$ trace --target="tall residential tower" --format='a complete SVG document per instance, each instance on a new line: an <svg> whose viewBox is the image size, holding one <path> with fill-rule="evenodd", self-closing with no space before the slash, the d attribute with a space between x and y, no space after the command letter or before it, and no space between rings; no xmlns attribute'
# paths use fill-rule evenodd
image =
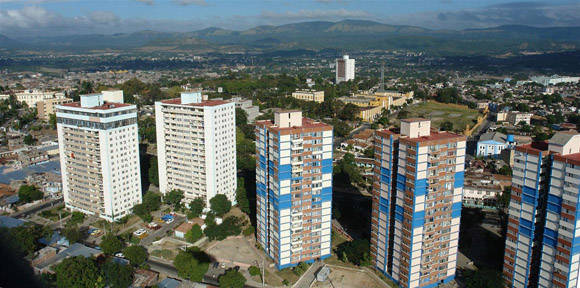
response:
<svg viewBox="0 0 580 288"><path fill-rule="evenodd" d="M257 194L257 240L267 253L274 261L278 269L294 266L301 262L308 262L329 257L331 250L332 160L333 129L329 125L303 117L300 111L275 112L275 121L260 121L256 123L256 146L258 159L256 170Z"/></svg>
<svg viewBox="0 0 580 288"><path fill-rule="evenodd" d="M430 121L425 119L403 119L400 134L389 130L377 131L375 139L375 153L376 163L373 196L371 228L371 254L375 267L389 276L402 287L408 288L421 287L432 287L451 281L455 277L464 172L464 164L466 140L464 136L443 132L433 132L430 128Z"/></svg>
<svg viewBox="0 0 580 288"><path fill-rule="evenodd" d="M182 190L184 194L184 200L187 204L192 200L199 197L203 198L208 206L211 198L218 194L224 194L234 204L237 184L236 172L235 103L221 100L203 100L200 92L183 92L180 98L159 101L155 103L157 143L160 190L164 194L176 189Z"/></svg>
<svg viewBox="0 0 580 288"><path fill-rule="evenodd" d="M56 106L57 127L60 155L64 199L66 207L76 211L98 216L109 221L113 221L129 214L133 206L141 203L142 199L139 156L137 118L137 109L135 105L110 102L106 95L101 94L81 95L80 102L68 103Z"/></svg>
<svg viewBox="0 0 580 288"><path fill-rule="evenodd" d="M504 259L503 273L508 287L524 288L529 287L578 287L578 282L580 259L580 197L580 135L573 132L558 132L549 141L517 146L515 152L512 185Z"/></svg>
<svg viewBox="0 0 580 288"><path fill-rule="evenodd" d="M335 84L339 84L340 82L344 82L355 79L355 59L351 59L350 60L349 55L345 55L341 58L336 59L335 67L336 71L336 75Z"/></svg>

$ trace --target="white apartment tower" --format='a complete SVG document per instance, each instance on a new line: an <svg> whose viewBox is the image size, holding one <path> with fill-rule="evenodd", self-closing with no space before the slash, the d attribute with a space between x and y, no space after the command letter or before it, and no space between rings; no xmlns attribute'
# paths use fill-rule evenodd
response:
<svg viewBox="0 0 580 288"><path fill-rule="evenodd" d="M57 127L60 155L64 199L66 207L72 210L100 217L109 221L114 221L130 213L134 205L142 203L140 168L138 143L137 110L135 105L109 102L109 98L102 94L81 95L80 102L67 103L56 106Z"/></svg>
<svg viewBox="0 0 580 288"><path fill-rule="evenodd" d="M335 64L336 72L336 79L335 83L338 84L338 83L355 79L355 59L351 59L350 60L349 55L344 55L342 58L336 59L336 66Z"/></svg>
<svg viewBox="0 0 580 288"><path fill-rule="evenodd" d="M217 194L224 194L234 204L237 184L236 172L235 103L221 100L203 100L200 92L183 92L180 98L160 101L155 103L160 192L164 194L176 189L184 191L184 200L187 204L192 200L199 197L203 198L209 207L209 200Z"/></svg>

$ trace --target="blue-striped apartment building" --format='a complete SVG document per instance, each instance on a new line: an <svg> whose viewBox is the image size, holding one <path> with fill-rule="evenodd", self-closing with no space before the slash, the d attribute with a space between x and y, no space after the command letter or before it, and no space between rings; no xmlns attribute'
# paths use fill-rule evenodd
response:
<svg viewBox="0 0 580 288"><path fill-rule="evenodd" d="M578 287L580 251L580 226L578 220L580 185L580 135L573 132L558 132L549 141L517 146L515 152L512 185L506 241L503 272L507 287Z"/></svg>
<svg viewBox="0 0 580 288"><path fill-rule="evenodd" d="M256 165L257 205L257 241L276 264L278 269L294 266L301 262L311 262L329 257L331 253L332 165L333 126L302 117L301 111L281 111L275 113L274 121L256 121L256 144L257 160Z"/></svg>
<svg viewBox="0 0 580 288"><path fill-rule="evenodd" d="M466 137L452 133L430 131L430 120L418 118L401 120L401 133L385 130L377 132L375 138L375 154L376 161L371 232L371 253L374 266L387 275L403 288L426 287L435 287L442 283L446 283L454 279L456 268L465 156Z"/></svg>

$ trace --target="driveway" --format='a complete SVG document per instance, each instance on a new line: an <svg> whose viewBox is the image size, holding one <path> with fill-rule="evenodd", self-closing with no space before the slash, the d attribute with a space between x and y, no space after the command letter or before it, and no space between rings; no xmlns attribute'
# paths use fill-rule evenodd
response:
<svg viewBox="0 0 580 288"><path fill-rule="evenodd" d="M141 240L140 244L145 247L149 246L153 242L157 240L166 236L168 231L171 231L180 225L185 221L185 217L180 216L176 215L173 222L169 224L164 224L166 223L161 224L161 228L157 230L152 230L148 229L149 233L146 237Z"/></svg>

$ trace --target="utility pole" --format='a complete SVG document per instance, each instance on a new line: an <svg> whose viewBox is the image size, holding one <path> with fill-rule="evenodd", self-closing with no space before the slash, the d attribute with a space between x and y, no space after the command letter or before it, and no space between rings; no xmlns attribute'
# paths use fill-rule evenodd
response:
<svg viewBox="0 0 580 288"><path fill-rule="evenodd" d="M262 287L265 287L265 271L264 260L262 257L262 278L261 276L262 280Z"/></svg>

